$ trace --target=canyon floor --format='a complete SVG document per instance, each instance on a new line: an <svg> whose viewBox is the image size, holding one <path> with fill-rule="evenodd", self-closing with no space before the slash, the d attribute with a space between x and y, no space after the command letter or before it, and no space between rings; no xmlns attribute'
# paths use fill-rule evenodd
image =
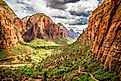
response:
<svg viewBox="0 0 121 81"><path fill-rule="evenodd" d="M29 81L118 81L118 79L117 75L113 72L109 70L101 64L95 60L93 58L93 54L91 50L90 51L90 46L81 44L81 46L78 42L68 41L67 43L67 40L56 41L56 44L55 42L37 39L34 40L30 42L22 42L15 47L10 49L4 50L0 50L0 55L3 57L0 57L0 80L5 81Z"/></svg>
<svg viewBox="0 0 121 81"><path fill-rule="evenodd" d="M17 64L29 64L42 61L44 59L48 57L49 56L51 56L54 50L55 49L64 45L66 45L72 43L74 40L69 41L68 39L57 40L53 41L51 40L37 39L37 38L32 41L30 42L20 42L20 44L19 44L14 47L10 49L1 49L0 52L0 64L3 64L0 66L4 65Z"/></svg>

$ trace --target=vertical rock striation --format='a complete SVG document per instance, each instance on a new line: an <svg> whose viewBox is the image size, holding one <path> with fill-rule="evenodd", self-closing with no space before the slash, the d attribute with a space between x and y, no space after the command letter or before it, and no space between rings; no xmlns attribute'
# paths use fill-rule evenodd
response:
<svg viewBox="0 0 121 81"><path fill-rule="evenodd" d="M86 31L85 30L85 34L89 35L88 36L88 39L91 41L93 41L92 45L92 49L94 53L95 56L93 57L103 63L104 65L108 67L114 71L116 71L121 78L121 0L105 0L103 4L95 10L93 12L91 18L90 16L88 27ZM78 41L80 39L79 37Z"/></svg>
<svg viewBox="0 0 121 81"><path fill-rule="evenodd" d="M10 7L4 2L6 1L0 0L0 48L10 48L17 44L17 42L21 40L21 36L17 27L16 25L15 27L14 21L15 17L16 19L17 17Z"/></svg>
<svg viewBox="0 0 121 81"><path fill-rule="evenodd" d="M68 37L69 33L69 32L63 25L59 23L60 24L55 24L49 17L42 13L37 13L31 16L28 16L24 18L23 17L23 21L25 24L25 32L22 37L23 37L24 41L30 41L34 39L34 38L47 39L59 39L63 38Z"/></svg>

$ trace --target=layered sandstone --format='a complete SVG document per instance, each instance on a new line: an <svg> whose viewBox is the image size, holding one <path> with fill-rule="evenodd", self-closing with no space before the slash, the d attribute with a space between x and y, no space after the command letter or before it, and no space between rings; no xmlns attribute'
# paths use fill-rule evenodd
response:
<svg viewBox="0 0 121 81"><path fill-rule="evenodd" d="M26 24L25 29L27 30L25 30L26 32L22 35L24 36L22 36L25 41L30 41L34 39L34 38L47 39L60 39L68 36L68 30L61 24L55 24L49 17L42 13L37 13L31 16L28 16L24 18L23 19L24 23Z"/></svg>
<svg viewBox="0 0 121 81"><path fill-rule="evenodd" d="M114 71L116 71L121 78L121 0L105 0L103 4L95 10L93 12L91 18L90 16L88 27L86 31L85 30L85 34L89 35L88 36L88 39L93 42L92 45L92 49L95 55L94 58L98 60L104 64L104 65L108 67Z"/></svg>
<svg viewBox="0 0 121 81"><path fill-rule="evenodd" d="M19 32L18 26L15 26L14 21L17 17L10 7L4 2L6 1L0 0L0 48L10 48L17 44L19 40L20 41L21 40L21 36Z"/></svg>

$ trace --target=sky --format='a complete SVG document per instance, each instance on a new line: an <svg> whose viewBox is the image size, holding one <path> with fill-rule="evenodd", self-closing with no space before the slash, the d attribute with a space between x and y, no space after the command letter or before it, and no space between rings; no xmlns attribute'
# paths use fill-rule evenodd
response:
<svg viewBox="0 0 121 81"><path fill-rule="evenodd" d="M75 31L79 31L85 29L87 27L87 23L88 19L91 14L91 12L99 6L103 1L104 0L6 0L6 1L11 8L12 8L19 18L22 18L28 15L31 15L37 13L44 13L50 17L55 23L61 23L66 27L68 28L66 29L73 29Z"/></svg>

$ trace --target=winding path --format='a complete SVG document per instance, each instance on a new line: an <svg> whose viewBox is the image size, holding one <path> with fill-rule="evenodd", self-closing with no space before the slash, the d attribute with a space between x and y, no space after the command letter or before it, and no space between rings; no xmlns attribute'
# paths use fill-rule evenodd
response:
<svg viewBox="0 0 121 81"><path fill-rule="evenodd" d="M30 66L33 64L12 64L10 65L0 65L0 67L14 67L12 68L16 67L27 66L25 65Z"/></svg>

